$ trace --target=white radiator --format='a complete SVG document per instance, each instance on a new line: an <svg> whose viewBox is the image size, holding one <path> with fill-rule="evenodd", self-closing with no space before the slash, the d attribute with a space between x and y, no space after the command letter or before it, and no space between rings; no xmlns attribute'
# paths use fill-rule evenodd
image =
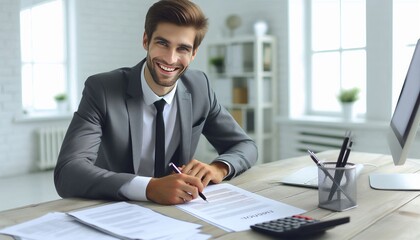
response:
<svg viewBox="0 0 420 240"><path fill-rule="evenodd" d="M281 159L307 155L306 151L308 148L316 152L328 150L339 150L347 130L352 131L353 142L352 151L386 154L390 154L388 145L386 140L386 136L389 130L389 123L375 122L369 122L351 123L336 121L338 122L314 121L295 121L285 120L280 122L279 129L279 136L280 144L278 153ZM413 158L419 158L420 154L420 148L412 148ZM420 143L420 134L418 134L417 142Z"/></svg>
<svg viewBox="0 0 420 240"><path fill-rule="evenodd" d="M306 127L302 127L297 131L297 135L296 144L295 148L300 152L306 153L307 149L310 149L315 152L319 152L327 150L336 149L340 149L345 136L346 130L338 128L326 127L317 127L310 126Z"/></svg>
<svg viewBox="0 0 420 240"><path fill-rule="evenodd" d="M347 129L339 127L325 126L316 126L308 124L293 124L282 127L280 131L280 158L286 158L304 155L307 154L307 150L309 149L315 152L318 152L335 149L340 149L344 137Z"/></svg>
<svg viewBox="0 0 420 240"><path fill-rule="evenodd" d="M39 152L38 167L42 170L51 169L55 167L58 156L67 128L61 127L44 127L39 129L38 130L38 142Z"/></svg>

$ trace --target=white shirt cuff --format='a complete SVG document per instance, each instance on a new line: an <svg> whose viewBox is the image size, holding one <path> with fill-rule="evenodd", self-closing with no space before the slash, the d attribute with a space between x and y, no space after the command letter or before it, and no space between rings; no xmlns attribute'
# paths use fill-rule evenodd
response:
<svg viewBox="0 0 420 240"><path fill-rule="evenodd" d="M232 169L231 164L224 160L215 160L215 162L219 162L223 163L228 166L228 174L222 179L224 180L230 177L231 177L231 176L233 173Z"/></svg>
<svg viewBox="0 0 420 240"><path fill-rule="evenodd" d="M148 201L147 197L146 196L146 189L151 179L151 177L136 176L135 178L134 178L129 182L123 185L120 190L121 193L130 200L137 201Z"/></svg>

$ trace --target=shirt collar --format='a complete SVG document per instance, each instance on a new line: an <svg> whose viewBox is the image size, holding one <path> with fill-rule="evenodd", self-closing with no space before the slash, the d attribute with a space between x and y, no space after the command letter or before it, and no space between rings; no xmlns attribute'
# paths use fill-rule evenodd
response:
<svg viewBox="0 0 420 240"><path fill-rule="evenodd" d="M155 102L163 98L169 106L172 102L174 98L176 92L177 86L178 81L176 81L175 86L171 91L162 97L159 96L155 94L147 83L145 79L145 72L146 62L143 63L141 74L141 84L143 95L144 100L146 104L147 105L151 105Z"/></svg>

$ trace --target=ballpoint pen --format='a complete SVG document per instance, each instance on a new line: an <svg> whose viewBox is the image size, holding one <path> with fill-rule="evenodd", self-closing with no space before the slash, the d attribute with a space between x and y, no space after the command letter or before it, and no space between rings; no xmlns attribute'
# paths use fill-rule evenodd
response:
<svg viewBox="0 0 420 240"><path fill-rule="evenodd" d="M171 161L169 164L169 165L176 173L181 174L181 171L177 168L179 167L175 166ZM208 202L208 201L204 194L200 192L198 193L201 198L205 201Z"/></svg>
<svg viewBox="0 0 420 240"><path fill-rule="evenodd" d="M345 153L343 158L342 167L345 167L347 163L349 155L350 154L353 142L351 139L348 144L348 146Z"/></svg>
<svg viewBox="0 0 420 240"><path fill-rule="evenodd" d="M339 165L337 161L337 163L336 167L338 167L342 168L346 166L351 149L353 143L350 137L345 139L348 139L344 141L346 142L346 146L343 152L341 159L341 163ZM336 182L340 183L344 174L344 169L340 170L336 170L334 176L334 180L335 178ZM337 185L333 185L331 189L330 193L328 197L328 200L331 200L335 193L337 189Z"/></svg>
<svg viewBox="0 0 420 240"><path fill-rule="evenodd" d="M345 137L343 141L339 155L337 161L336 167L342 167L343 162L343 158L344 156L349 143L351 134L351 131L347 132L346 131Z"/></svg>

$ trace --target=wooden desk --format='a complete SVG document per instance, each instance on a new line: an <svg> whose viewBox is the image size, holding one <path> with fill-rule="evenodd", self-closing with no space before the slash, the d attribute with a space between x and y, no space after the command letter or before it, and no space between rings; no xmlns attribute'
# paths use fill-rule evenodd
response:
<svg viewBox="0 0 420 240"><path fill-rule="evenodd" d="M327 219L347 216L351 216L351 222L332 229L321 235L318 239L420 239L420 191L380 191L370 189L368 175L372 172L416 172L420 170L420 161L408 159L404 166L394 167L390 156L377 154L359 153L350 154L350 162L366 164L358 180L357 207L344 212L335 212L318 208L318 194L316 189L289 186L278 183L281 178L303 167L314 163L306 156L288 159L256 166L229 182L234 185L255 193L307 210L306 215L319 219ZM0 212L0 228L6 227L42 216L47 213L56 211L65 212L106 203L105 201L98 201L75 199L63 199ZM139 204L174 218L202 224L202 232L212 235L214 239L271 239L250 230L240 232L228 233L188 214L172 206L163 206L147 202ZM318 154L319 158L328 161L334 161L337 157L339 151L329 151ZM0 239L13 239L7 236L0 236Z"/></svg>

